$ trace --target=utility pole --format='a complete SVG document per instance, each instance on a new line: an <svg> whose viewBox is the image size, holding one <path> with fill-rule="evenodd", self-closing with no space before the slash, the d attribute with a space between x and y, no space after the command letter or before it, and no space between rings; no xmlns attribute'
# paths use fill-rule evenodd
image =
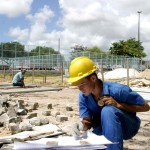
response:
<svg viewBox="0 0 150 150"><path fill-rule="evenodd" d="M140 44L140 14L143 12L141 11L137 11L138 15L138 41Z"/></svg>
<svg viewBox="0 0 150 150"><path fill-rule="evenodd" d="M141 15L142 11L137 11L138 15L138 49L140 55L140 13ZM142 64L142 61L141 58L139 63Z"/></svg>

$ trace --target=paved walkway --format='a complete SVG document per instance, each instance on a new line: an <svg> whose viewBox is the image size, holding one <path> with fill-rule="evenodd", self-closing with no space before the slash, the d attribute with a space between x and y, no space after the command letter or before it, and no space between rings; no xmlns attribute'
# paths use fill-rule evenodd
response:
<svg viewBox="0 0 150 150"><path fill-rule="evenodd" d="M135 135L132 139L124 141L124 150L150 150L150 111L146 112L138 112L137 115L141 120L141 124L139 132ZM150 88L137 88L133 87L132 89L140 94L148 103L150 106Z"/></svg>
<svg viewBox="0 0 150 150"><path fill-rule="evenodd" d="M132 90L133 90L140 94L146 101L150 101L150 88L145 87L147 88L140 87L142 88L132 87L131 86Z"/></svg>

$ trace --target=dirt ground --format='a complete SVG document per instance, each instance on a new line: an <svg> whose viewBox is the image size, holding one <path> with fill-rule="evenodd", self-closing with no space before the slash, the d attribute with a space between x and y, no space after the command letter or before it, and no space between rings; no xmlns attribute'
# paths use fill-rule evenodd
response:
<svg viewBox="0 0 150 150"><path fill-rule="evenodd" d="M61 115L65 115L68 117L68 121L61 122L56 121L56 118L51 116L47 116L50 122L57 125L65 131L70 135L71 135L71 130L72 124L78 121L79 120L78 105L78 95L79 91L78 89L74 87L62 86L62 90L58 91L52 91L29 93L23 93L13 94L11 95L13 99L18 98L22 99L26 102L25 103L29 105L35 102L39 102L39 108L33 112L38 112L38 116L41 116L43 111L47 110L47 104L51 103L52 107L51 112L56 110L60 112ZM137 113L137 115L141 118L142 122L141 123L141 127L137 135L131 139L126 141L124 141L124 149L129 150L149 150L150 148L150 111L148 112ZM0 128L0 136L10 135L9 134L11 133L9 131L3 128ZM73 110L74 111L66 111L66 106L72 106ZM54 77L51 81L53 83L57 81L59 84L61 81L61 79L56 79L55 81ZM147 76L144 74L143 72L144 76ZM66 81L66 79L63 80ZM55 86L57 85L52 85ZM150 101L149 104L150 106Z"/></svg>

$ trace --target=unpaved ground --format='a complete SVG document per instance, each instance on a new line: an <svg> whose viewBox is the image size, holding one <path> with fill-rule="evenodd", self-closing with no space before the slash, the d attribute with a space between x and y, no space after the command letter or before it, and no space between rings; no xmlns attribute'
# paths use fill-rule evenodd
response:
<svg viewBox="0 0 150 150"><path fill-rule="evenodd" d="M60 114L68 116L68 121L62 122L61 123L56 121L56 118L51 116L47 116L49 119L50 123L53 123L59 126L60 127L69 134L71 134L71 128L72 124L79 120L78 107L77 100L79 91L75 88L71 88L65 87L67 88L64 88L60 91L53 91L34 93L33 93L14 94L13 97L13 98L17 98L24 99L27 104L29 105L35 102L38 102L39 104L39 108L33 112L38 112L38 116L41 116L43 111L47 110L47 104L50 103L51 103L53 108L52 107L51 112L57 110L61 113ZM124 147L129 149L130 150L149 150L150 146L150 110L149 112L139 113L138 114L142 121L141 126L141 128L138 134L130 140L125 141L124 143ZM5 130L1 128L0 135L0 136L4 136L5 134L9 134L9 131ZM68 105L72 106L73 110L74 111L66 111L66 106Z"/></svg>
<svg viewBox="0 0 150 150"><path fill-rule="evenodd" d="M63 86L62 90L60 91L50 91L44 92L30 93L26 93L12 94L13 99L18 98L22 99L26 102L25 103L29 105L35 102L39 102L39 108L33 112L38 112L38 116L41 116L43 111L47 110L47 104L51 102L53 109L52 107L51 112L56 110L60 112L60 114L65 115L68 117L68 121L61 122L61 123L56 121L56 118L51 116L47 116L51 124L52 123L53 123L57 125L69 134L71 134L71 128L73 123L79 120L78 107L78 94L79 92L77 88ZM149 112L137 113L137 115L141 118L142 122L141 123L141 127L137 135L131 139L126 141L124 141L124 146L126 150L149 150L150 148L150 110ZM3 128L0 128L0 136L10 135L9 134L11 133L9 131ZM48 82L52 83L56 83L57 81L57 85L61 83L61 78L57 79L53 79ZM68 105L72 106L73 110L74 111L66 111L66 106L68 106ZM146 73L142 72L144 78L149 76L149 70L147 75ZM66 81L66 79L63 80Z"/></svg>

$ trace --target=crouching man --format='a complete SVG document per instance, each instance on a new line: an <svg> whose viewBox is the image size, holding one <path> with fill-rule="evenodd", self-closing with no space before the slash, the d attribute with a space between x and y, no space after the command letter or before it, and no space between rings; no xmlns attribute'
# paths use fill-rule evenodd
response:
<svg viewBox="0 0 150 150"><path fill-rule="evenodd" d="M25 89L24 76L25 72L26 74L26 70L25 69L21 69L21 71L15 74L12 81L13 86L17 86L24 87Z"/></svg>
<svg viewBox="0 0 150 150"><path fill-rule="evenodd" d="M72 86L77 86L80 91L79 98L79 112L81 120L80 124L76 123L73 128L74 132L78 136L83 133L92 128L94 133L97 135L103 135L109 140L118 144L110 144L107 146L107 150L123 150L123 140L131 139L132 137L136 135L140 127L140 119L136 116L136 112L140 112L149 111L150 107L144 99L136 92L126 85L116 83L112 82L104 82L98 78L96 71L98 70L94 63L90 58L83 56L74 59L71 63L69 68L69 72L70 76L68 81Z"/></svg>

